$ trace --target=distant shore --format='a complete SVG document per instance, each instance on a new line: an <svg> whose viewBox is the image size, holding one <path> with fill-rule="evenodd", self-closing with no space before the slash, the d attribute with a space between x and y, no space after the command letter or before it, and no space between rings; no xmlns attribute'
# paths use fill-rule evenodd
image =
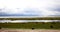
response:
<svg viewBox="0 0 60 32"><path fill-rule="evenodd" d="M60 16L0 16L0 18L36 18L47 17L60 17Z"/></svg>

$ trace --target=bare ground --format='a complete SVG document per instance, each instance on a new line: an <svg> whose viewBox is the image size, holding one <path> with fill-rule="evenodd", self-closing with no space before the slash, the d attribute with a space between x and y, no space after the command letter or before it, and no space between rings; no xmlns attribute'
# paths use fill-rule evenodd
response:
<svg viewBox="0 0 60 32"><path fill-rule="evenodd" d="M29 29L0 29L0 32L60 32L60 30L56 30L48 29L33 29L35 30Z"/></svg>

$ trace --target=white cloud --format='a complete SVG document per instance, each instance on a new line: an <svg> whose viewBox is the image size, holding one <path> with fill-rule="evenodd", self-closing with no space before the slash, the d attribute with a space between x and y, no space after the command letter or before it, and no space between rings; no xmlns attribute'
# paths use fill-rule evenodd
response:
<svg viewBox="0 0 60 32"><path fill-rule="evenodd" d="M60 0L0 0L0 7L1 9L6 8L5 10L2 10L2 12L8 13L8 14L22 14L23 13L23 14L30 14L32 12L32 14L45 15L45 16L48 16L48 15L55 15L55 14L59 14L60 12L57 11L50 11L50 10L48 10L47 8L52 8L54 7L60 5L59 3L60 3ZM29 13L26 13L26 9L27 11L31 11ZM28 9L32 9L32 10L28 10ZM1 11L0 12L1 12ZM33 12L32 11L33 11Z"/></svg>

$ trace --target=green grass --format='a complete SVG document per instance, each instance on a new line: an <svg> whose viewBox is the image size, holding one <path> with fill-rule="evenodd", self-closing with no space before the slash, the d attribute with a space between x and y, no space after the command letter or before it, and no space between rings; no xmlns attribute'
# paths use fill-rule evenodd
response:
<svg viewBox="0 0 60 32"><path fill-rule="evenodd" d="M25 29L29 29L33 28L38 29L60 29L60 22L50 22L46 23L42 22L30 22L26 23L0 23L0 27L5 28L12 28ZM49 27L52 26L54 27Z"/></svg>

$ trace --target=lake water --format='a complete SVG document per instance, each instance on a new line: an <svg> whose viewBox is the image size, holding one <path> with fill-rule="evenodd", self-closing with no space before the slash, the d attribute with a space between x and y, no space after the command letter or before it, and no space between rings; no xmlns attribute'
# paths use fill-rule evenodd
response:
<svg viewBox="0 0 60 32"><path fill-rule="evenodd" d="M15 21L9 20L0 20L0 23L11 22L12 23L23 22L60 22L60 20L13 20Z"/></svg>

